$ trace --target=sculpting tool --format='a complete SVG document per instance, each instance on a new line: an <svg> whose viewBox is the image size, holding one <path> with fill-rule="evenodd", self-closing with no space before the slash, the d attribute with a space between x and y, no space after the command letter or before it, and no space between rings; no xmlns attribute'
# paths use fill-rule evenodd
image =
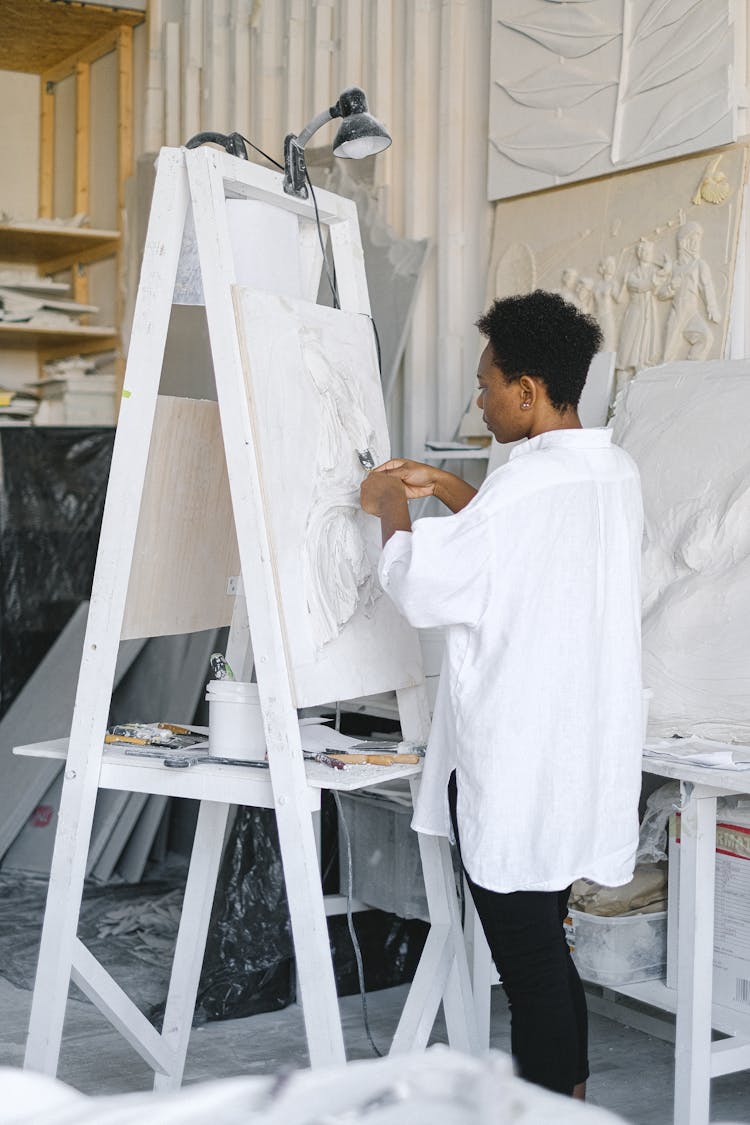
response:
<svg viewBox="0 0 750 1125"><path fill-rule="evenodd" d="M335 769L344 769L345 763L338 760L328 753L305 751L303 749L303 757L307 760L313 760Z"/></svg>
<svg viewBox="0 0 750 1125"><path fill-rule="evenodd" d="M268 761L231 759L202 753L198 754L177 754L165 755L163 751L155 748L145 749L129 746L124 751L126 755L162 760L162 764L170 768L186 768L193 765L212 763L216 764L268 769Z"/></svg>
<svg viewBox="0 0 750 1125"><path fill-rule="evenodd" d="M356 450L357 455L363 468L369 471L375 469L375 462L372 454L368 448L364 450Z"/></svg>
<svg viewBox="0 0 750 1125"><path fill-rule="evenodd" d="M418 764L422 759L419 754L402 753L360 753L344 751L328 750L327 754L332 759L340 762L344 765L362 764L381 765L385 766L396 765Z"/></svg>
<svg viewBox="0 0 750 1125"><path fill-rule="evenodd" d="M394 754L398 754L406 752L423 756L426 749L426 744L420 744L407 742L379 741L374 740L370 741L365 740L351 745L348 751L336 751L340 753L347 753L350 751L361 752L387 751Z"/></svg>

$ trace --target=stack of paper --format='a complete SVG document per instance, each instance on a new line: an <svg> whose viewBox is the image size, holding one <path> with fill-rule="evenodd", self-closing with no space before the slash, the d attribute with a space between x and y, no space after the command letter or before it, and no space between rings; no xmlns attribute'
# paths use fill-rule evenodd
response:
<svg viewBox="0 0 750 1125"><path fill-rule="evenodd" d="M696 736L686 738L674 739L653 739L646 742L643 756L723 770L732 769L740 770L750 769L750 746L726 743L707 739Z"/></svg>

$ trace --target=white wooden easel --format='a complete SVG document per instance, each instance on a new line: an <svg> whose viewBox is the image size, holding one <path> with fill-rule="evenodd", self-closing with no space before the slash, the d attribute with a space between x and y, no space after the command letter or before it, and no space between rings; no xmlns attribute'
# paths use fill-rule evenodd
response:
<svg viewBox="0 0 750 1125"><path fill-rule="evenodd" d="M303 760L270 556L268 534L232 298L236 276L226 200L259 200L298 215L301 286L307 300L315 301L322 262L311 203L285 196L280 175L214 150L163 149L160 156L141 275L70 739L18 749L27 753L68 756L32 1007L25 1066L54 1075L57 1068L69 983L72 978L156 1072L155 1087L170 1088L181 1082L227 818L232 803L275 808L293 931L298 981L312 1066L342 1062L345 1057L311 814L320 804L320 788L372 786L372 767L350 767L341 773ZM193 797L201 803L162 1032L158 1033L76 936L94 806L98 787ZM102 751L119 638L184 632L230 622L229 661L249 679L250 630L267 736L269 772L214 764L173 771L153 761ZM448 841L420 836L420 848L431 922L429 936L391 1048L398 1052L425 1047L442 1000L451 1045L476 1053L478 1044ZM186 278L205 303L219 405L157 397L173 295ZM342 310L370 314L356 210L351 202L322 191L318 193L321 222L328 224ZM224 457L242 582L238 582L232 542L215 542L222 504L222 481L202 482L198 501L188 479L199 463ZM397 691L404 739L425 741L429 719L424 684ZM420 767L398 766L379 770L377 781L409 776L414 789ZM184 479L170 493L170 472ZM221 420L217 439L212 447L208 434ZM164 520L174 529L165 537Z"/></svg>

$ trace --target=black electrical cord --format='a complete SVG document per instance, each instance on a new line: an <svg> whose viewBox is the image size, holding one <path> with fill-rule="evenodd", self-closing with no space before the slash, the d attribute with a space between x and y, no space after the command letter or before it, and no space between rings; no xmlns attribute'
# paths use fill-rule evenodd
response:
<svg viewBox="0 0 750 1125"><path fill-rule="evenodd" d="M246 137L242 134L238 134L246 144L261 155L273 165L282 171L284 171L284 166L266 153Z"/></svg>
<svg viewBox="0 0 750 1125"><path fill-rule="evenodd" d="M381 378L382 378L382 360L380 339L375 319L370 317L375 339L378 367Z"/></svg>
<svg viewBox="0 0 750 1125"><path fill-rule="evenodd" d="M320 220L318 207L314 189L306 168L305 173L314 208L318 237L323 257L324 268L331 291L334 307L340 310L340 304L335 276L331 273L322 233L322 226ZM240 134L243 141L281 171L284 171L284 166L266 153L246 137Z"/></svg>
<svg viewBox="0 0 750 1125"><path fill-rule="evenodd" d="M340 825L343 833L346 847L347 865L347 907L346 912L348 928L354 951L361 999L363 1021L367 1038L373 1051L377 1057L383 1057L383 1053L377 1046L372 1035L369 1022L363 963L361 950L354 926L352 910L353 886L353 868L350 836L347 823L342 808L339 794L336 788L332 790ZM339 732L341 715L340 705L337 701L334 729Z"/></svg>

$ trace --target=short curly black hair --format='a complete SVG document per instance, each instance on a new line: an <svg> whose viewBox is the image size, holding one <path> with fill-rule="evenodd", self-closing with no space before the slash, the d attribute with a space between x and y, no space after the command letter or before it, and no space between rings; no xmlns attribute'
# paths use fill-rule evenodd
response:
<svg viewBox="0 0 750 1125"><path fill-rule="evenodd" d="M488 311L476 321L476 327L488 339L495 363L501 370L508 382L515 381L525 374L540 379L545 385L551 404L560 411L577 407L586 379L590 362L602 344L602 334L594 319L578 310L557 294L538 289L530 293L495 300Z"/></svg>

